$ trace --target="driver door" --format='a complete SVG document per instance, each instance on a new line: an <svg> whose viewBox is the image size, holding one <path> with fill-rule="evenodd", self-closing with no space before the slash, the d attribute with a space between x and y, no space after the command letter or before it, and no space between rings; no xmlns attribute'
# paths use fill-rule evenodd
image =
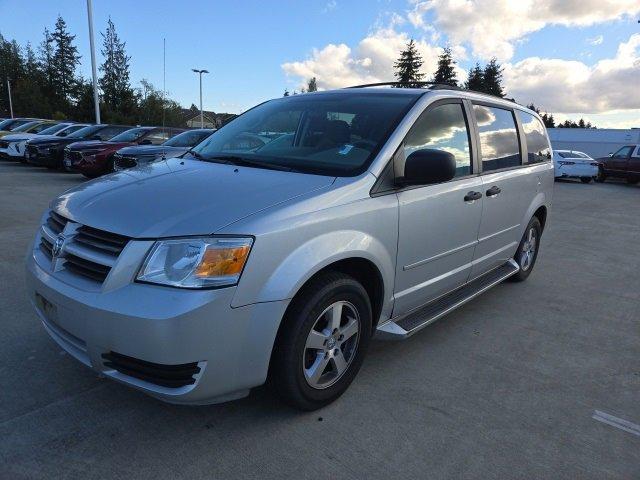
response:
<svg viewBox="0 0 640 480"><path fill-rule="evenodd" d="M397 192L399 203L399 232L396 271L394 316L404 314L466 283L469 277L477 241L482 211L482 195L474 200L468 199L471 192L482 193L482 181L475 173L472 160L471 139L465 107L461 100L453 99L436 102L427 107L408 133L397 155L396 172L404 171L404 165L397 166L414 151L421 149L437 149L452 153L456 161L456 174L452 180L438 184L411 186Z"/></svg>

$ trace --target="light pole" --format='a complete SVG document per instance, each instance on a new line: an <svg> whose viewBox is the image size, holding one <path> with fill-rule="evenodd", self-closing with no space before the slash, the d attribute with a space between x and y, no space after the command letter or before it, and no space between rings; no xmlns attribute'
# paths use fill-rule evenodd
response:
<svg viewBox="0 0 640 480"><path fill-rule="evenodd" d="M93 90L95 114L96 120L96 124L101 124L99 104L99 99L97 85L97 81L96 64L94 40L93 21L92 0L87 0L87 7L89 31L91 58L93 82Z"/></svg>
<svg viewBox="0 0 640 480"><path fill-rule="evenodd" d="M12 103L12 98L11 91L10 80L7 76L7 87L9 100L10 112L11 118L14 118Z"/></svg>
<svg viewBox="0 0 640 480"><path fill-rule="evenodd" d="M196 69L192 69L192 71L199 74L200 96L200 111L201 129L204 128L203 106L202 95L202 74L206 74L209 73L208 70L202 69L200 70Z"/></svg>

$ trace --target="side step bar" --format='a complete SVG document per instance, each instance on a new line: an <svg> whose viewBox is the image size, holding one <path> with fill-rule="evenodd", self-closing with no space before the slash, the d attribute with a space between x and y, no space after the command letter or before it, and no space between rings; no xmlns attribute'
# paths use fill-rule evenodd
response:
<svg viewBox="0 0 640 480"><path fill-rule="evenodd" d="M404 316L390 320L377 327L376 338L383 339L393 339L400 340L408 337L455 309L468 302L477 296L511 276L515 274L520 270L519 265L512 259L506 263L444 296Z"/></svg>

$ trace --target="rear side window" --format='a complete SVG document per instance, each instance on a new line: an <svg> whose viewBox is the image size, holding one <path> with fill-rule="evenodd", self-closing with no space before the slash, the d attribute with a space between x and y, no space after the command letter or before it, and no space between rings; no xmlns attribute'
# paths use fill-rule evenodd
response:
<svg viewBox="0 0 640 480"><path fill-rule="evenodd" d="M171 132L168 130L158 130L153 132L146 137L153 145L157 145L161 144L171 137Z"/></svg>
<svg viewBox="0 0 640 480"><path fill-rule="evenodd" d="M527 164L543 162L551 158L551 150L545 132L545 128L538 118L528 113L521 111L517 111L524 131L527 148ZM577 158L581 156L577 152L573 152Z"/></svg>
<svg viewBox="0 0 640 480"><path fill-rule="evenodd" d="M474 105L474 113L479 128L480 144L480 153L483 172L518 166L522 163L515 121L512 111L500 108L480 105Z"/></svg>
<svg viewBox="0 0 640 480"><path fill-rule="evenodd" d="M623 159L628 158L634 147L630 146L626 146L621 148L618 151L612 155L613 158L618 158Z"/></svg>
<svg viewBox="0 0 640 480"><path fill-rule="evenodd" d="M456 165L456 177L472 174L468 129L463 110L462 104L456 103L438 105L423 113L413 126L407 135L404 142L404 159L416 150L427 149L434 149L447 151L455 157Z"/></svg>

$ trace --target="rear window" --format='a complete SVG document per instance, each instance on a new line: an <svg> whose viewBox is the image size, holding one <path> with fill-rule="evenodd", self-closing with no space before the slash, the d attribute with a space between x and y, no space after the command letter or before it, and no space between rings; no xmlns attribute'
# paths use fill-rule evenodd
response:
<svg viewBox="0 0 640 480"><path fill-rule="evenodd" d="M164 143L164 145L174 147L192 147L198 144L213 133L211 130L194 130L181 133L170 139Z"/></svg>
<svg viewBox="0 0 640 480"><path fill-rule="evenodd" d="M518 166L522 163L515 121L512 110L480 105L473 105L474 111L479 130L480 142L480 150L483 172Z"/></svg>
<svg viewBox="0 0 640 480"><path fill-rule="evenodd" d="M526 112L518 111L517 114L519 115L525 135L525 139L527 147L527 163L538 163L546 161L551 158L551 149L547 139L544 126L538 118Z"/></svg>

